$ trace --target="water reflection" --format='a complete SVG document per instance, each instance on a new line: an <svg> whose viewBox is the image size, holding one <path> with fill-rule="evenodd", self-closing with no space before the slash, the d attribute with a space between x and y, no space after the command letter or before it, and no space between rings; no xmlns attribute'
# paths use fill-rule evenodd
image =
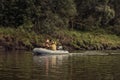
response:
<svg viewBox="0 0 120 80"><path fill-rule="evenodd" d="M41 70L46 73L44 73L44 80L45 78L45 77L50 78L52 80L61 80L61 77L64 80L119 80L120 78L118 75L120 75L120 63L119 65L120 56L115 55L113 56L109 55L109 56L104 55L100 56L82 56L78 54L74 54L76 55L68 55L62 56L64 55L44 56L34 56L34 58L33 58L36 65L39 65L39 67L43 67L43 66L45 67L45 71ZM41 76L42 77L43 79L43 76Z"/></svg>
<svg viewBox="0 0 120 80"><path fill-rule="evenodd" d="M41 66L39 65L44 65L46 74L47 75L51 72L50 70L51 68L53 73L53 71L57 71L57 69L59 69L65 61L66 59L67 61L68 56L64 55L51 55L47 56L33 56L33 60L35 64Z"/></svg>
<svg viewBox="0 0 120 80"><path fill-rule="evenodd" d="M97 56L89 55L90 56L78 54L66 55L54 55L38 56L34 56L30 53L32 52L25 53L27 52L13 52L9 53L4 52L0 52L0 80L62 80L60 79L65 80L120 80L120 56L118 55L95 55ZM90 53L92 53L91 51Z"/></svg>
<svg viewBox="0 0 120 80"><path fill-rule="evenodd" d="M30 58L31 55L24 52L1 52L0 55L0 80L22 80L31 79L32 66L31 62L32 62L31 56Z"/></svg>
<svg viewBox="0 0 120 80"><path fill-rule="evenodd" d="M37 64L39 65L43 63L47 63L51 65L51 66L55 66L61 64L62 64L63 59L67 58L69 56L59 55L51 55L47 56L33 56L33 61Z"/></svg>

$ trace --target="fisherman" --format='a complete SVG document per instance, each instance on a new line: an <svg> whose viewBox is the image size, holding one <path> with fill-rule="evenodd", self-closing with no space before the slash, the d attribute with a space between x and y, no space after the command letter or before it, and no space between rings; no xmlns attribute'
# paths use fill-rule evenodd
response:
<svg viewBox="0 0 120 80"><path fill-rule="evenodd" d="M45 46L44 44L45 48L49 49L50 47L50 40L48 39L46 39Z"/></svg>
<svg viewBox="0 0 120 80"><path fill-rule="evenodd" d="M56 51L57 48L56 43L55 41L51 41L50 48L52 50Z"/></svg>

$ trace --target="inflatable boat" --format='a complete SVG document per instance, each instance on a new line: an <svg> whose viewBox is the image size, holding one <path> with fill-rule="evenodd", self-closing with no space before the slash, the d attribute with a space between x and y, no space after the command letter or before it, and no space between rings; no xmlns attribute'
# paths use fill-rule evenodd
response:
<svg viewBox="0 0 120 80"><path fill-rule="evenodd" d="M33 51L34 54L38 54L42 55L47 54L68 54L69 52L65 50L55 50L55 51L43 48L34 48Z"/></svg>

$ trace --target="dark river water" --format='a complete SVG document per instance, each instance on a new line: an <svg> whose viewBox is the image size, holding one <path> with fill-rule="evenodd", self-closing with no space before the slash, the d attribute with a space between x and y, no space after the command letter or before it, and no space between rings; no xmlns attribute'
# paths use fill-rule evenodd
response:
<svg viewBox="0 0 120 80"><path fill-rule="evenodd" d="M20 51L16 51L10 52L0 51L0 80L120 80L120 55L117 54L113 55L79 55L79 52L78 54L64 55L54 55L38 56L32 55L32 52ZM120 51L116 51L115 53L120 53ZM95 53L94 51L90 53ZM111 50L110 52L112 52Z"/></svg>

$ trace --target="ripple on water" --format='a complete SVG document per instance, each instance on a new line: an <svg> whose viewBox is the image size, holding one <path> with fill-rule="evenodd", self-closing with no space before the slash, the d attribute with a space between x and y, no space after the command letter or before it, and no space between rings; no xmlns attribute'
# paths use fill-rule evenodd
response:
<svg viewBox="0 0 120 80"><path fill-rule="evenodd" d="M120 80L120 56L116 55L99 55L93 56L94 55L87 56L89 55L82 56L78 54L62 55L58 55L40 56L35 56L31 55L28 53L18 53L14 54L14 53L12 54L0 54L0 80ZM89 53L93 53L91 52L86 52ZM98 54L102 52L97 53Z"/></svg>

